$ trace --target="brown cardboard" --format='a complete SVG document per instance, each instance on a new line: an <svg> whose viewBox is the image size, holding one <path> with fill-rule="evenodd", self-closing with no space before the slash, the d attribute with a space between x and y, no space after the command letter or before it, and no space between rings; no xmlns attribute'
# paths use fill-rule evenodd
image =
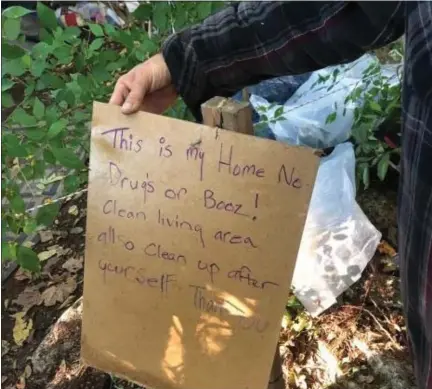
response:
<svg viewBox="0 0 432 389"><path fill-rule="evenodd" d="M82 343L82 358L89 365L122 376L151 388L220 389L266 389L284 309L319 161L312 149L287 146L281 143L146 113L124 116L118 107L95 102L93 115L88 202Z"/></svg>

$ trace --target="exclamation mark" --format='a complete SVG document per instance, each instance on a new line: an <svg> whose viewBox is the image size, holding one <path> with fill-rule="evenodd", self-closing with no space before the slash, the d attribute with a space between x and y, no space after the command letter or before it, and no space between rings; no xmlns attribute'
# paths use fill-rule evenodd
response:
<svg viewBox="0 0 432 389"><path fill-rule="evenodd" d="M259 194L257 192L255 195L255 209L259 208L258 207ZM252 219L254 221L258 218L255 216L253 216Z"/></svg>

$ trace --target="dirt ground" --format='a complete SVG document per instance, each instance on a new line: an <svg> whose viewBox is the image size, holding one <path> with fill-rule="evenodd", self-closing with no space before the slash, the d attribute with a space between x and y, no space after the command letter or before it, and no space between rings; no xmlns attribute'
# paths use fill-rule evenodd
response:
<svg viewBox="0 0 432 389"><path fill-rule="evenodd" d="M414 388L413 376L406 345L404 322L401 307L398 284L398 270L392 258L395 253L396 229L396 188L383 190L378 184L360 196L359 200L366 214L383 233L384 242L359 281L339 299L338 304L317 318L311 319L293 297L289 301L280 336L280 350L284 360L284 371L288 387L293 389L344 388L376 388L403 389ZM16 272L2 286L2 389L128 389L140 387L82 365L79 360L80 348L81 309L80 298L82 294L86 206L86 193L64 204L61 213L52 229L42 234L42 242L37 245L36 250L44 259L43 272L36 279L21 271Z"/></svg>

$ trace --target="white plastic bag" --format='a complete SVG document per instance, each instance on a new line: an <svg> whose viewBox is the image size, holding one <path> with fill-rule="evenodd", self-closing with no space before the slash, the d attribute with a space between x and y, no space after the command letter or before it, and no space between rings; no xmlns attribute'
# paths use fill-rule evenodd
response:
<svg viewBox="0 0 432 389"><path fill-rule="evenodd" d="M300 246L293 278L294 293L309 312L314 316L318 315L335 303L337 297L360 278L362 272L374 254L381 238L381 233L373 226L355 201L355 158L352 144L348 142L337 146L330 156L323 158L320 165Z"/></svg>

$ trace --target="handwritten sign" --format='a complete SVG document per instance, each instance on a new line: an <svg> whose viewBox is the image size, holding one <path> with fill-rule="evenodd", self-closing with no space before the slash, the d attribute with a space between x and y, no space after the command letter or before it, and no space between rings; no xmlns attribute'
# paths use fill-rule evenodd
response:
<svg viewBox="0 0 432 389"><path fill-rule="evenodd" d="M286 146L280 143L146 113L125 117L116 106L95 103L93 115L88 203L82 342L82 357L87 364L122 376L151 388L221 389L228 388L266 389L284 309L319 161L312 149Z"/></svg>

